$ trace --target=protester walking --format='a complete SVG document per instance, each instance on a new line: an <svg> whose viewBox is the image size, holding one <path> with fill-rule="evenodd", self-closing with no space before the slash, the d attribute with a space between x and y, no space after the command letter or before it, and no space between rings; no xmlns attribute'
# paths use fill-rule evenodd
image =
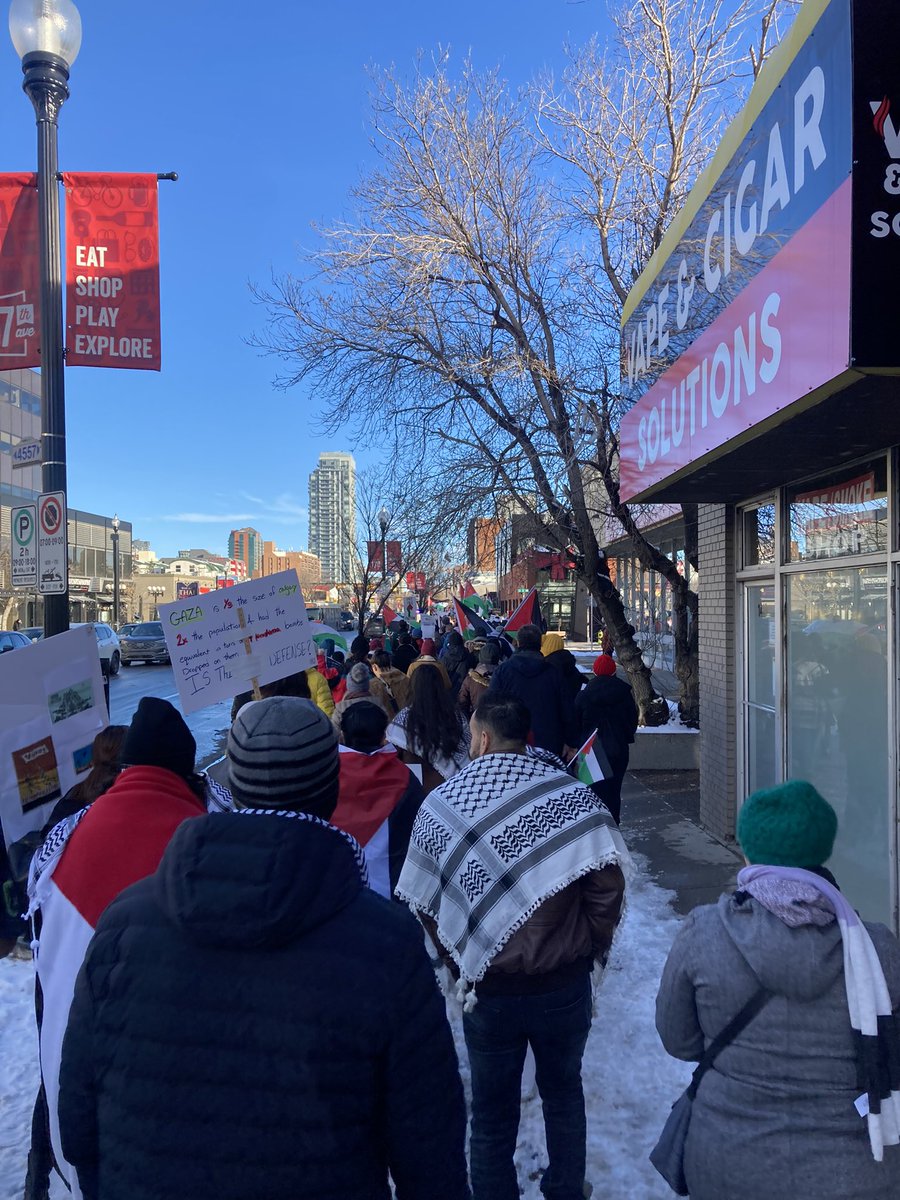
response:
<svg viewBox="0 0 900 1200"><path fill-rule="evenodd" d="M536 745L566 759L571 759L580 744L577 739L578 729L573 705L560 675L540 653L542 633L536 625L525 625L518 631L516 652L499 666L492 676L489 691L491 695L512 697L522 702L530 713L531 723L529 738Z"/></svg>
<svg viewBox="0 0 900 1200"><path fill-rule="evenodd" d="M436 665L423 665L415 671L411 681L411 703L390 722L386 737L400 752L404 762L418 766L422 772L422 782L426 794L445 780L450 779L468 763L469 729L442 677Z"/></svg>
<svg viewBox="0 0 900 1200"><path fill-rule="evenodd" d="M373 677L368 665L364 663L355 663L346 678L346 688L343 699L336 704L331 718L338 736L340 737L343 717L350 707L361 701L366 701L378 704L378 699L370 690Z"/></svg>
<svg viewBox="0 0 900 1200"><path fill-rule="evenodd" d="M406 856L413 823L424 797L421 783L400 758L396 748L386 743L387 715L377 704L363 700L344 712L341 725L339 796L332 823L354 837L363 848L371 887L385 897L391 898Z"/></svg>
<svg viewBox="0 0 900 1200"><path fill-rule="evenodd" d="M795 780L752 794L740 810L736 835L749 865L738 873L736 893L694 910L682 924L668 957L657 998L657 1027L666 1050L676 1058L696 1063L726 1026L753 1004L756 1014L717 1054L696 1090L684 1147L684 1174L692 1200L771 1200L895 1200L900 1193L900 1045L895 1013L900 1007L900 943L884 926L862 923L824 865L831 855L837 827L834 810L809 783ZM855 1105L865 1100L869 1116L861 1117Z"/></svg>
<svg viewBox="0 0 900 1200"><path fill-rule="evenodd" d="M182 823L153 877L127 890L101 917L75 992L63 1056L60 1104L63 1145L89 1200L389 1200L391 1177L397 1200L468 1200L464 1150L465 1109L453 1043L438 989L416 924L400 905L388 903L366 886L365 863L357 842L329 823L339 796L337 738L329 720L308 701L278 697L245 706L227 739L229 783L240 810Z"/></svg>
<svg viewBox="0 0 900 1200"><path fill-rule="evenodd" d="M388 715L392 717L409 703L410 695L410 682L407 675L393 666L390 654L385 651L378 651L371 658L372 670L381 689L375 692Z"/></svg>
<svg viewBox="0 0 900 1200"><path fill-rule="evenodd" d="M76 1197L78 1181L60 1140L58 1108L60 1055L76 977L101 913L127 886L153 873L174 831L188 818L197 818L204 814L205 787L194 774L195 741L182 717L169 702L155 697L143 697L122 744L123 769L110 788L86 810L57 824L34 858L29 879L29 898L40 923L35 962L44 1005L39 1033L42 1080L46 1092L51 1140L58 1167Z"/></svg>
<svg viewBox="0 0 900 1200"><path fill-rule="evenodd" d="M441 656L441 660L449 676L453 695L457 696L468 671L476 665L476 658L466 648L464 640L460 633L454 630L448 634Z"/></svg>
<svg viewBox="0 0 900 1200"><path fill-rule="evenodd" d="M74 785L64 797L57 803L44 827L44 837L60 821L79 812L91 804L111 786L122 769L121 754L128 727L123 725L108 725L95 736L91 749L91 768L89 774L81 781Z"/></svg>
<svg viewBox="0 0 900 1200"><path fill-rule="evenodd" d="M574 655L565 646L564 638L560 634L552 633L546 633L542 635L541 652L549 664L560 673L567 690L570 701L574 702L584 685L585 680L579 669Z"/></svg>
<svg viewBox="0 0 900 1200"><path fill-rule="evenodd" d="M415 910L466 998L463 1021L472 1079L471 1177L475 1200L517 1200L520 1195L514 1160L520 1114L522 1070L528 1046L533 1050L543 1107L549 1162L540 1187L547 1200L581 1200L586 1194L586 1118L580 1066L591 1023L591 973L605 964L622 910L627 852L611 817L593 795L564 772L527 753L530 714L517 699L486 694L471 718L471 765L426 797L416 822L396 894Z"/></svg>
<svg viewBox="0 0 900 1200"><path fill-rule="evenodd" d="M621 790L629 759L629 746L634 742L638 725L638 711L630 685L617 677L615 661L608 655L602 654L595 659L593 666L594 679L575 698L575 710L579 728L579 744L583 744L592 733L596 730L612 771L610 776L590 785L592 790L607 807L618 824L621 816Z"/></svg>
<svg viewBox="0 0 900 1200"><path fill-rule="evenodd" d="M397 643L392 655L393 666L402 672L407 673L411 664L418 656L418 650L413 644L411 635L407 632L398 635Z"/></svg>
<svg viewBox="0 0 900 1200"><path fill-rule="evenodd" d="M466 720L470 718L482 696L487 692L492 676L500 661L500 647L496 640L492 639L484 643L479 651L478 664L468 672L458 692L458 705Z"/></svg>

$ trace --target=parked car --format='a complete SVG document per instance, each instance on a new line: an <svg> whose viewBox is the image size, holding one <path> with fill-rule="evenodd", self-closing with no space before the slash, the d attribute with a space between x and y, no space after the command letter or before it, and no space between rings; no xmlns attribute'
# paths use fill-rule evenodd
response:
<svg viewBox="0 0 900 1200"><path fill-rule="evenodd" d="M0 631L0 654L21 648L25 648L32 645L32 640L28 638L24 632L8 630Z"/></svg>
<svg viewBox="0 0 900 1200"><path fill-rule="evenodd" d="M126 636L132 632L137 626L137 622L126 624L121 625L117 631L118 636L120 639L124 636Z"/></svg>
<svg viewBox="0 0 900 1200"><path fill-rule="evenodd" d="M79 628L87 625L93 629L96 637L101 660L105 660L108 664L108 670L110 675L118 674L122 658L119 638L110 625L100 622L88 622L86 623L72 623L69 628Z"/></svg>
<svg viewBox="0 0 900 1200"><path fill-rule="evenodd" d="M161 621L138 623L130 633L122 637L120 642L122 662L126 668L137 662L170 664L170 659Z"/></svg>
<svg viewBox="0 0 900 1200"><path fill-rule="evenodd" d="M23 634L32 642L36 642L42 639L44 635L43 627L30 627L19 631Z"/></svg>

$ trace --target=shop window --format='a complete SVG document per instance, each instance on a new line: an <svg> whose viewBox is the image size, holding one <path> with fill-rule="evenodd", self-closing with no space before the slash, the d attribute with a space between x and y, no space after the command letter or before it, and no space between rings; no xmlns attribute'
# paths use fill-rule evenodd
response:
<svg viewBox="0 0 900 1200"><path fill-rule="evenodd" d="M887 463L884 457L805 483L789 491L790 537L788 559L793 562L829 559L851 555L882 553L887 550Z"/></svg>
<svg viewBox="0 0 900 1200"><path fill-rule="evenodd" d="M763 565L774 565L776 558L775 531L775 503L766 503L744 509L742 515L742 566L746 568Z"/></svg>
<svg viewBox="0 0 900 1200"><path fill-rule="evenodd" d="M786 576L786 600L788 620L786 674L787 704L786 721L788 777L810 780L837 811L839 831L834 854L828 864L851 903L865 918L891 922L890 851L891 840L888 730L887 567L849 567L811 570Z"/></svg>

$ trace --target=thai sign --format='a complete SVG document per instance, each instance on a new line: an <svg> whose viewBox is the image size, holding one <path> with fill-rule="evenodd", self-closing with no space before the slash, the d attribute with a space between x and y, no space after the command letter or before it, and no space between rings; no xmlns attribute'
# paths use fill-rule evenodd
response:
<svg viewBox="0 0 900 1200"><path fill-rule="evenodd" d="M156 175L88 174L65 173L66 201L66 291L67 365L161 370L159 293L158 186Z"/></svg>
<svg viewBox="0 0 900 1200"><path fill-rule="evenodd" d="M807 0L792 30L752 92L747 106L729 129L712 164L630 296L623 317L622 392L632 406L621 425L621 493L629 500L751 436L750 432L848 371L851 364L852 137L851 0Z"/></svg>

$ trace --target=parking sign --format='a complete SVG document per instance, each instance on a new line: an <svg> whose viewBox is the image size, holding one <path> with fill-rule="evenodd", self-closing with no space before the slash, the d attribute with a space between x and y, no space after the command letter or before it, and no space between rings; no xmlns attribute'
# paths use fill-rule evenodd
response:
<svg viewBox="0 0 900 1200"><path fill-rule="evenodd" d="M60 492L40 494L38 501L38 589L41 594L64 594L67 589L67 513L65 492Z"/></svg>
<svg viewBox="0 0 900 1200"><path fill-rule="evenodd" d="M12 551L12 587L25 587L34 588L37 583L37 529L36 506L32 504L11 508Z"/></svg>

